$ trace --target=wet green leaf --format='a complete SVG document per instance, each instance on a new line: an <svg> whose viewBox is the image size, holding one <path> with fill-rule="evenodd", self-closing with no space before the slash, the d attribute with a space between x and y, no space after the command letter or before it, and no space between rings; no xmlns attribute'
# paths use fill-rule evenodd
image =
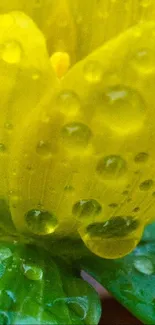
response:
<svg viewBox="0 0 155 325"><path fill-rule="evenodd" d="M45 251L36 247L13 244L0 243L0 324L51 324L55 325L62 324L69 324L86 325L90 324L97 325L100 317L101 309L98 295L91 286L75 275L72 268L69 263L67 264L62 260L54 259Z"/></svg>

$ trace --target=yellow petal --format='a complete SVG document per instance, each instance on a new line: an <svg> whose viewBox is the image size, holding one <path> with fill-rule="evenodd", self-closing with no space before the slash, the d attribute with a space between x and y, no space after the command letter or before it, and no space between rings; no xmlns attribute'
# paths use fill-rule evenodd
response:
<svg viewBox="0 0 155 325"><path fill-rule="evenodd" d="M70 9L68 4L68 0L34 0L30 1L20 0L2 0L0 7L0 13L6 13L10 12L14 10L22 11L28 15L29 15L42 31L44 33L46 40L49 53L51 55L55 52L61 52L63 51L68 52L71 59L72 65L75 61L76 57L76 34L75 23Z"/></svg>
<svg viewBox="0 0 155 325"><path fill-rule="evenodd" d="M90 52L100 46L106 41L115 37L132 26L142 21L154 20L155 14L155 4L154 0L126 0L128 1L120 0L100 0L96 2L96 7L93 14L93 20L92 37L89 50Z"/></svg>
<svg viewBox="0 0 155 325"><path fill-rule="evenodd" d="M0 95L1 99L0 104L1 109L0 126L0 180L0 196L5 196L6 199L9 194L8 183L8 163L10 159L11 143L13 141L14 133L19 133L21 128L22 121L30 111L32 111L44 95L46 89L50 87L56 80L55 75L52 71L45 43L44 37L32 20L23 13L19 12L13 12L9 14L0 15L0 72Z"/></svg>
<svg viewBox="0 0 155 325"><path fill-rule="evenodd" d="M14 205L14 197L10 200L14 223L20 231L42 235L69 236L77 237L80 235L85 243L94 253L107 258L114 258L122 256L130 252L137 244L141 237L144 225L154 216L154 196L155 124L154 120L155 48L155 22L148 22L137 26L125 32L117 38L111 41L74 66L63 80L54 96L50 96L30 114L23 122L21 126L22 132L16 135L16 139L12 147L13 160L9 169L10 175L10 187L18 189L18 199Z"/></svg>
<svg viewBox="0 0 155 325"><path fill-rule="evenodd" d="M79 210L81 205L81 200L88 200L92 199L98 202L102 208L102 213L89 219L81 221L79 232L85 243L94 253L107 258L115 258L126 254L134 248L139 240L144 226L154 216L154 172L154 161L155 157L154 146L155 142L154 105L154 99L155 63L154 59L155 49L155 27L154 22L140 24L125 32L119 37L109 42L78 64L69 72L64 81L64 88L76 95L81 104L81 109L72 121L82 123L90 129L92 134L92 139L88 148L89 152L87 158L82 154L76 158L78 178L75 185L77 197L75 202L79 202ZM118 223L122 223L120 227L124 227L125 219L127 223L125 227L130 227L133 219L138 221L137 228L127 236L123 236L123 230L121 235L117 237L114 230L115 218ZM108 229L114 232L114 236L107 235ZM88 231L91 227L99 231L95 234L94 230Z"/></svg>

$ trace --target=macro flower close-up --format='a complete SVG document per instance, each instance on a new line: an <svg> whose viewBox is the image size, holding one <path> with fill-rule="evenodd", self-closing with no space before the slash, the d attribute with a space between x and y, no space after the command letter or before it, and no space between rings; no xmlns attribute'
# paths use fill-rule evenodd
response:
<svg viewBox="0 0 155 325"><path fill-rule="evenodd" d="M136 317L135 324L155 324L155 99L155 0L0 0L0 324L5 325L9 324L96 325L100 323L101 313L104 324L104 299L97 289L99 283L121 304ZM97 286L91 286L96 279ZM126 325L134 323L120 323Z"/></svg>

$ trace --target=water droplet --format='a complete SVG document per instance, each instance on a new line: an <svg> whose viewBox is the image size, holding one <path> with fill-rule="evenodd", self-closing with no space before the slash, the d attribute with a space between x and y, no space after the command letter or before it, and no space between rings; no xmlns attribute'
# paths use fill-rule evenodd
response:
<svg viewBox="0 0 155 325"><path fill-rule="evenodd" d="M102 67L102 65L97 61L90 61L86 63L84 67L84 76L87 81L93 84L95 84L99 83L102 79L103 72Z"/></svg>
<svg viewBox="0 0 155 325"><path fill-rule="evenodd" d="M63 91L58 95L57 102L58 107L61 112L67 115L76 115L78 112L80 108L80 101L78 97L74 92L65 90L67 91Z"/></svg>
<svg viewBox="0 0 155 325"><path fill-rule="evenodd" d="M8 316L7 313L0 311L0 324L3 325L7 325L11 324Z"/></svg>
<svg viewBox="0 0 155 325"><path fill-rule="evenodd" d="M6 259L7 259L12 256L12 254L11 250L7 247L0 247L0 261L2 261Z"/></svg>
<svg viewBox="0 0 155 325"><path fill-rule="evenodd" d="M75 297L70 297L67 302L68 306L68 308L75 312L75 314L81 319L79 320L83 320L86 319L88 312L88 305L87 298L82 297L85 299L83 299L83 303L81 305L81 301L79 300Z"/></svg>
<svg viewBox="0 0 155 325"><path fill-rule="evenodd" d="M145 116L145 105L143 100L141 96L137 91L124 86L119 86L111 87L104 93L100 94L98 104L105 123L113 130L118 132L125 133L135 132L137 130L142 127Z"/></svg>
<svg viewBox="0 0 155 325"><path fill-rule="evenodd" d="M97 166L97 172L105 178L103 179L111 179L118 178L124 176L125 173L127 168L126 169L126 164L125 160L121 157L116 155L111 155L109 156L101 158Z"/></svg>
<svg viewBox="0 0 155 325"><path fill-rule="evenodd" d="M153 180L146 180L139 185L141 186L139 186L141 191L147 191L151 189L154 183Z"/></svg>
<svg viewBox="0 0 155 325"><path fill-rule="evenodd" d="M51 145L48 141L44 141L43 140L39 141L36 148L36 152L41 156L46 157L50 157L52 155L51 150Z"/></svg>
<svg viewBox="0 0 155 325"><path fill-rule="evenodd" d="M74 122L64 126L61 133L63 138L67 144L73 146L73 148L76 146L82 147L86 147L88 144L91 137L91 132L88 126L81 123L75 122Z"/></svg>
<svg viewBox="0 0 155 325"><path fill-rule="evenodd" d="M116 203L112 203L108 205L110 206L109 207L113 209L117 208L118 206L118 204Z"/></svg>
<svg viewBox="0 0 155 325"><path fill-rule="evenodd" d="M30 210L26 215L26 220L28 228L35 234L40 235L47 235L52 233L56 230L58 222L57 223L57 219L53 213L49 213L48 211L41 210L37 210Z"/></svg>
<svg viewBox="0 0 155 325"><path fill-rule="evenodd" d="M130 253L137 245L140 239L135 233L132 237L128 236L122 237L107 237L100 234L98 237L96 234L91 234L81 227L78 230L82 239L87 247L95 254L103 258L109 259L113 259L120 258ZM97 231L98 230L99 230L101 225L99 223Z"/></svg>
<svg viewBox="0 0 155 325"><path fill-rule="evenodd" d="M5 123L5 125L4 125L7 130L12 130L13 128L13 124L8 122L9 123Z"/></svg>
<svg viewBox="0 0 155 325"><path fill-rule="evenodd" d="M6 148L4 144L2 143L0 143L0 153L4 153L6 150Z"/></svg>
<svg viewBox="0 0 155 325"><path fill-rule="evenodd" d="M100 204L95 200L94 199L91 199L87 200L81 200L76 203L75 204L73 207L73 211L72 211L75 216L79 218L82 218L95 217L95 216L100 214L102 210L102 208Z"/></svg>
<svg viewBox="0 0 155 325"><path fill-rule="evenodd" d="M108 221L95 223L91 224L87 227L87 231L91 236L108 238L121 237L127 236L128 235L133 231L137 229L138 225L138 221L133 218L134 217L128 216L130 217L124 217L119 216L109 219Z"/></svg>
<svg viewBox="0 0 155 325"><path fill-rule="evenodd" d="M139 256L138 258L137 256L134 262L134 265L135 269L141 273L146 275L150 275L154 273L154 267L151 261L151 260L144 256Z"/></svg>
<svg viewBox="0 0 155 325"><path fill-rule="evenodd" d="M136 213L140 211L140 209L141 208L137 207L133 209L133 212Z"/></svg>
<svg viewBox="0 0 155 325"><path fill-rule="evenodd" d="M137 154L135 158L135 162L138 163L142 163L147 161L149 157L150 156L146 153L144 152L140 152L142 153Z"/></svg>
<svg viewBox="0 0 155 325"><path fill-rule="evenodd" d="M64 190L70 192L74 191L74 187L70 185L66 185L68 186L65 186Z"/></svg>
<svg viewBox="0 0 155 325"><path fill-rule="evenodd" d="M129 195L129 191L128 190L124 190L126 191L123 191L122 195L126 195L125 196Z"/></svg>
<svg viewBox="0 0 155 325"><path fill-rule="evenodd" d="M29 264L25 264L25 262L22 266L23 271L25 276L30 280L37 281L42 280L43 276L43 270L39 267L35 265Z"/></svg>
<svg viewBox="0 0 155 325"><path fill-rule="evenodd" d="M16 64L20 62L22 54L22 50L20 44L18 42L14 41L9 41L3 45L3 47L1 51L1 57L6 63L11 64Z"/></svg>

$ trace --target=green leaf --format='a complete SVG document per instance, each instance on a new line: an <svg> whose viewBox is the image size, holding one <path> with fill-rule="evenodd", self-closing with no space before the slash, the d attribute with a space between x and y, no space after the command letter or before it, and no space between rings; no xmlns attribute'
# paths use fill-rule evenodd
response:
<svg viewBox="0 0 155 325"><path fill-rule="evenodd" d="M114 260L102 259L95 256L88 257L81 259L80 264L83 269L90 274L100 283L123 305L129 310L139 319L146 324L155 324L155 234L155 223L146 227L142 241L136 249L129 255L123 258Z"/></svg>
<svg viewBox="0 0 155 325"><path fill-rule="evenodd" d="M98 295L90 285L75 275L71 266L62 260L52 259L47 251L31 246L27 246L16 244L12 244L0 243L0 324L51 324L55 325L62 324L75 324L79 325L90 324L96 325L99 321L101 312L101 308Z"/></svg>
<svg viewBox="0 0 155 325"><path fill-rule="evenodd" d="M150 224L146 227L145 228L143 236L141 241L144 242L146 242L155 241L155 222L151 223L153 224Z"/></svg>

